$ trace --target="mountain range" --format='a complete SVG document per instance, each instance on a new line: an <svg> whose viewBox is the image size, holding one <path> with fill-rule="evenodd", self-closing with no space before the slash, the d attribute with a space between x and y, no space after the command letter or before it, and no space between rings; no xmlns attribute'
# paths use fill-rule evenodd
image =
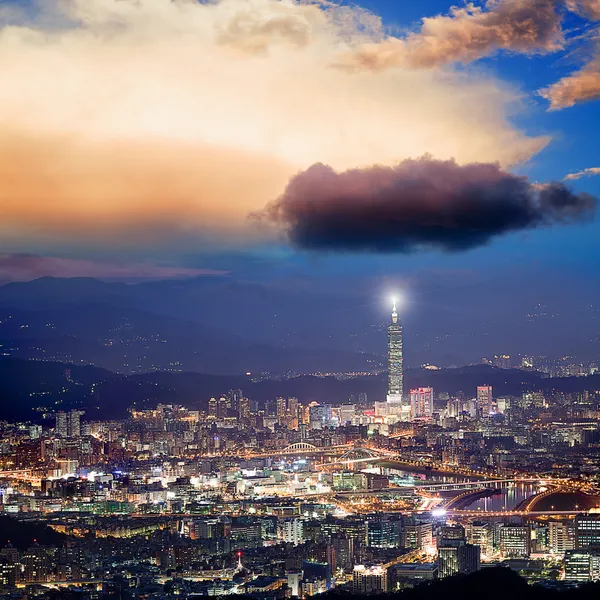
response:
<svg viewBox="0 0 600 600"><path fill-rule="evenodd" d="M384 369L390 306L372 280L364 279L364 285L326 283L305 287L301 281L247 281L225 276L206 276L179 280L164 280L131 284L84 278L46 278L0 286L0 354L23 358L94 365L124 374L160 371L186 371L227 375L241 375L247 372L294 373L373 371ZM570 288L567 281L561 288L546 289L526 281L508 293L500 280L493 279L462 284L454 289L436 287L435 280L413 286L412 296L403 307L405 365L413 367L426 363L449 366L477 363L485 356L512 354L517 365L519 355L576 356L576 360L597 361L600 356L600 310L591 289Z"/></svg>

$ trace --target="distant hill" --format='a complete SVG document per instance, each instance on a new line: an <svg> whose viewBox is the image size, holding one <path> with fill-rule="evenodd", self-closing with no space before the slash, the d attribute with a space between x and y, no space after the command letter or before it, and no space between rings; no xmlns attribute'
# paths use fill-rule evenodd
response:
<svg viewBox="0 0 600 600"><path fill-rule="evenodd" d="M294 347L278 347L246 341L241 336L213 327L201 325L191 320L156 314L129 307L121 307L96 301L77 304L68 307L31 309L0 307L0 352L18 358L90 364L124 374L157 371L190 371L228 375L265 371L278 372L327 370L331 371L366 370L377 364L377 358L369 355L315 347L310 350Z"/></svg>
<svg viewBox="0 0 600 600"><path fill-rule="evenodd" d="M100 304L149 321L134 311L187 323L198 339L192 355L189 343L178 346L175 339L164 352L153 349L149 358L136 348L132 350L134 361L143 365L172 357L184 359L184 370L225 374L242 373L246 370L275 372L290 369L297 372L321 370L350 371L357 365L368 364L371 356L384 358L389 311L377 275L368 273L363 278L319 283L298 278L248 281L236 276L212 276L131 284L106 282L88 278L63 279L46 277L24 283L11 283L0 287L0 309L28 311L84 311ZM486 280L461 274L455 283L448 276L426 273L407 284L408 301L403 314L406 365L413 366L430 363L442 366L469 364L497 354L526 355L575 356L577 361L600 361L600 308L597 303L600 280L563 274L560 287L552 280L536 284L529 273L513 271L507 288L507 278L490 273ZM71 343L63 338L54 341L42 336L42 349L61 360L80 361L80 355L94 356L96 365L118 370L125 362L114 347L108 352L77 339ZM31 334L28 344L21 335L21 357L30 358L40 338ZM160 320L151 329L164 333ZM71 351L71 360L56 353ZM229 342L235 338L242 340L240 346ZM221 342L210 334L218 332Z"/></svg>
<svg viewBox="0 0 600 600"><path fill-rule="evenodd" d="M126 417L128 407L153 407L158 403L175 403L198 409L205 409L210 397L226 393L230 389L241 389L251 400L264 401L281 396L296 397L303 402L314 401L337 404L347 401L351 397L365 392L371 401L385 399L386 380L384 376L339 380L332 377L301 377L280 381L267 380L254 383L247 376L224 376L193 373L155 373L125 376L94 367L6 358L0 360L0 420L43 421L52 418L56 410L79 408L85 410L88 419ZM543 379L539 374L514 370L506 371L483 365L437 371L409 370L406 374L406 388L431 385L437 393L445 391L453 395L461 391L472 397L476 395L476 386L488 384L494 386L494 396L518 395L526 391L543 391L549 393L554 391L575 392L600 388L600 376L581 378Z"/></svg>

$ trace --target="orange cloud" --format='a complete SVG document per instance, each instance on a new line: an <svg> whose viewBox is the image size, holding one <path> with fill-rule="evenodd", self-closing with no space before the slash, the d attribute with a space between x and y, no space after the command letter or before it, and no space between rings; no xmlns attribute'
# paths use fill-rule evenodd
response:
<svg viewBox="0 0 600 600"><path fill-rule="evenodd" d="M220 0L208 3L182 0L47 0L37 22L0 15L0 72L4 87L0 100L0 198L3 251L13 251L27 239L64 244L111 242L112 246L197 238L227 244L252 237L245 215L280 195L290 177L320 160L338 169L387 164L425 153L459 162L498 161L506 166L528 159L547 143L547 138L530 138L511 125L509 117L519 97L492 79L436 70L422 71L406 68L380 73L350 73L330 68L336 57L382 37L379 19L363 11L317 2L280 2L276 0Z"/></svg>
<svg viewBox="0 0 600 600"><path fill-rule="evenodd" d="M567 5L568 9L582 16L591 20L600 20L600 0L567 0Z"/></svg>
<svg viewBox="0 0 600 600"><path fill-rule="evenodd" d="M365 44L347 58L345 65L356 68L383 69L391 67L432 68L456 62L469 63L501 50L529 54L552 52L562 48L564 41L561 26L561 17L557 9L560 3L556 0L488 0L484 8L469 3L463 8L453 7L448 16L441 15L423 19L421 30L402 39L392 37L377 43Z"/></svg>
<svg viewBox="0 0 600 600"><path fill-rule="evenodd" d="M600 54L599 54L578 71L561 79L547 88L541 90L540 94L550 101L550 110L557 110L573 106L577 103L600 99Z"/></svg>

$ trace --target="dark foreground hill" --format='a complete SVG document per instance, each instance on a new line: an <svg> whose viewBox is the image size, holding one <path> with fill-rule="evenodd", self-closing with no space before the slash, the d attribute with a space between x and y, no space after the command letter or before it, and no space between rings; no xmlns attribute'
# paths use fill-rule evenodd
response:
<svg viewBox="0 0 600 600"><path fill-rule="evenodd" d="M407 589L401 592L377 595L378 600L595 600L600 592L600 583L591 583L577 587L563 586L555 588L546 587L539 584L531 585L514 571L504 567L489 567L468 576L457 576L423 584L411 589ZM342 591L334 591L323 596L332 600L347 597L353 600L366 600L374 595L352 595Z"/></svg>
<svg viewBox="0 0 600 600"><path fill-rule="evenodd" d="M68 538L64 535L55 531L46 525L39 523L26 523L4 515L0 515L0 549L10 543L14 547L21 550L27 549L33 544L62 546Z"/></svg>

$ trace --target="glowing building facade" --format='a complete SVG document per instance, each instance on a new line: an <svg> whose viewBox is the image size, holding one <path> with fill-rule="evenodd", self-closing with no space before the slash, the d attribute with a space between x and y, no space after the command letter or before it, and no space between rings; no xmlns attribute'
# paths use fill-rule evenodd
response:
<svg viewBox="0 0 600 600"><path fill-rule="evenodd" d="M399 320L396 304L394 301L391 323L388 328L388 386L387 393L388 415L401 415L403 403L403 341L402 326Z"/></svg>

